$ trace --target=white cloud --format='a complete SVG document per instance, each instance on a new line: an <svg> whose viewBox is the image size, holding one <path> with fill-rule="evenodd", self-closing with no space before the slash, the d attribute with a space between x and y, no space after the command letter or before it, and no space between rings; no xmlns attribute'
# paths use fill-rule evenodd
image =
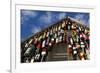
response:
<svg viewBox="0 0 100 73"><path fill-rule="evenodd" d="M66 13L60 13L58 17L60 19L64 19L62 18L66 17Z"/></svg>
<svg viewBox="0 0 100 73"><path fill-rule="evenodd" d="M51 23L56 21L58 19L59 20L63 19L66 15L66 13L54 14L51 12L46 12L46 14L42 15L39 19L39 21L45 24L51 24Z"/></svg>
<svg viewBox="0 0 100 73"><path fill-rule="evenodd" d="M37 16L37 12L29 10L24 10L26 11L22 11L22 13L24 16L28 16L35 17Z"/></svg>
<svg viewBox="0 0 100 73"><path fill-rule="evenodd" d="M85 19L85 15L83 14L77 14L77 16L76 14L74 18L84 24L87 25L89 24L89 20L87 20Z"/></svg>
<svg viewBox="0 0 100 73"><path fill-rule="evenodd" d="M47 22L50 23L51 23L52 19L52 13L50 12L45 13L47 14Z"/></svg>
<svg viewBox="0 0 100 73"><path fill-rule="evenodd" d="M39 19L40 22L45 24L53 22L52 21L52 13L50 12L46 12L46 14L42 15Z"/></svg>
<svg viewBox="0 0 100 73"><path fill-rule="evenodd" d="M31 29L31 32L34 34L40 31L42 29L39 27L35 27Z"/></svg>
<svg viewBox="0 0 100 73"><path fill-rule="evenodd" d="M30 19L25 16L22 16L21 19L21 24L24 24L25 20L26 21Z"/></svg>
<svg viewBox="0 0 100 73"><path fill-rule="evenodd" d="M21 21L22 23L20 24L24 24L24 22L29 20L29 17L35 18L38 14L37 12L29 10L25 10L25 12L23 9L22 14Z"/></svg>

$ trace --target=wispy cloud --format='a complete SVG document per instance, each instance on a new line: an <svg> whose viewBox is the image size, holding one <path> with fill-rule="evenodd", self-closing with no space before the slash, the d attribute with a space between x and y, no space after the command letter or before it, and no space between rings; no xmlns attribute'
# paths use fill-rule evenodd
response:
<svg viewBox="0 0 100 73"><path fill-rule="evenodd" d="M74 17L75 19L81 22L86 25L89 25L89 19L87 19L85 14L76 14Z"/></svg>
<svg viewBox="0 0 100 73"><path fill-rule="evenodd" d="M39 18L39 22L43 23L44 24L48 24L52 22L52 13L51 12L47 12Z"/></svg>
<svg viewBox="0 0 100 73"><path fill-rule="evenodd" d="M58 17L60 19L62 19L66 17L66 13L60 13Z"/></svg>
<svg viewBox="0 0 100 73"><path fill-rule="evenodd" d="M28 10L23 10L22 13L24 16L27 16L30 17L28 16L32 17L36 17L38 13L36 11Z"/></svg>
<svg viewBox="0 0 100 73"><path fill-rule="evenodd" d="M38 16L38 12L30 10L22 10L21 13L22 17L21 15L21 21L22 23L20 24L25 24L23 23L27 21L31 18L29 17L34 18L37 16Z"/></svg>
<svg viewBox="0 0 100 73"><path fill-rule="evenodd" d="M31 33L34 34L42 30L41 29L40 27L34 27L31 29Z"/></svg>
<svg viewBox="0 0 100 73"><path fill-rule="evenodd" d="M66 13L55 13L51 12L47 12L39 18L39 22L43 23L42 24L42 25L47 24L49 24L44 26L52 25L54 23L52 22L57 22L59 20L64 19L62 18L66 17Z"/></svg>

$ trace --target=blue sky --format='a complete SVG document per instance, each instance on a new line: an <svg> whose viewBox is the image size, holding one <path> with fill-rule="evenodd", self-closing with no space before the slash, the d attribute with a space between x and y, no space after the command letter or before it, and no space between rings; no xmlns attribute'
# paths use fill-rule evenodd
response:
<svg viewBox="0 0 100 73"><path fill-rule="evenodd" d="M88 26L89 26L89 20L90 16L89 18L89 13L77 12L63 12L49 11L44 11L30 10L21 10L21 41L25 40L26 39L32 35L36 33L49 26L55 23L64 18L69 16L70 17L75 18L73 19L79 20L79 18L81 22Z"/></svg>

